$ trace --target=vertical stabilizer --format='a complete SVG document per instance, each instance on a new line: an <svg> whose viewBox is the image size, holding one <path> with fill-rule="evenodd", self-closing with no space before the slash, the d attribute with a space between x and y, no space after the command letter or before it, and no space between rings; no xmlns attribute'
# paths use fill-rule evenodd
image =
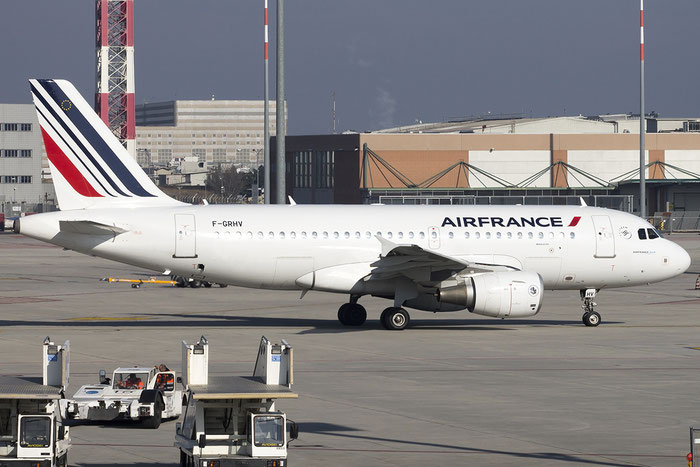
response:
<svg viewBox="0 0 700 467"><path fill-rule="evenodd" d="M115 207L164 206L184 204L172 199L160 191L70 82L63 80L39 80L31 79L30 83L33 99L37 113L60 209L64 210Z"/></svg>

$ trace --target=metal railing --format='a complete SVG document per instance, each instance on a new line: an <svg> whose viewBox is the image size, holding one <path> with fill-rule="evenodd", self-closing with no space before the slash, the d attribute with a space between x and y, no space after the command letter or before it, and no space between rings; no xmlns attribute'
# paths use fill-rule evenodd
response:
<svg viewBox="0 0 700 467"><path fill-rule="evenodd" d="M554 195L512 196L486 196L464 195L379 195L377 201L382 204L395 205L407 204L412 205L516 205L580 205L582 197L589 206L603 207L632 213L633 205L633 195L602 195L578 196L571 195L559 196Z"/></svg>
<svg viewBox="0 0 700 467"><path fill-rule="evenodd" d="M657 213L648 219L650 223L656 227L661 232L669 234L675 232L689 232L700 231L700 211L674 211L667 213Z"/></svg>

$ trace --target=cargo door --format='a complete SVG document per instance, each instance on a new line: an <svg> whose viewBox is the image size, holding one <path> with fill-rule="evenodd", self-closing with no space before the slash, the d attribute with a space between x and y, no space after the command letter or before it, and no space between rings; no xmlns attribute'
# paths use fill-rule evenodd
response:
<svg viewBox="0 0 700 467"><path fill-rule="evenodd" d="M193 214L175 214L175 252L173 257L178 258L196 258L196 240L195 217Z"/></svg>
<svg viewBox="0 0 700 467"><path fill-rule="evenodd" d="M615 243L611 221L609 216L603 215L594 215L592 218L594 226L596 239L596 251L594 256L598 258L610 258L615 257Z"/></svg>

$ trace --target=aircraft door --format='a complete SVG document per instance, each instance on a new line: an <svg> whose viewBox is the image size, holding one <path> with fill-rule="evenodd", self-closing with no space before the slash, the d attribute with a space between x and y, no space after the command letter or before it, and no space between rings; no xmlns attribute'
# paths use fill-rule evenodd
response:
<svg viewBox="0 0 700 467"><path fill-rule="evenodd" d="M175 252L173 257L178 258L196 258L196 237L195 218L193 214L175 214Z"/></svg>
<svg viewBox="0 0 700 467"><path fill-rule="evenodd" d="M594 215L592 218L594 226L596 238L596 251L594 256L597 258L610 258L615 257L615 241L610 217L605 215Z"/></svg>
<svg viewBox="0 0 700 467"><path fill-rule="evenodd" d="M440 235L439 228L434 226L430 226L428 231L429 245L429 249L439 249L440 245Z"/></svg>

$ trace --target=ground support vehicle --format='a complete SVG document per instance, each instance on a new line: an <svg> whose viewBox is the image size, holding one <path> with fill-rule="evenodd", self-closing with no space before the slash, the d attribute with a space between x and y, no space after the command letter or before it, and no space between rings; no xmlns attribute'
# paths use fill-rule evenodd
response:
<svg viewBox="0 0 700 467"><path fill-rule="evenodd" d="M43 379L19 377L0 376L0 466L7 467L29 466L34 467L67 467L68 453L71 446L68 427L64 425L64 391L68 384L69 362L69 341L60 346L55 344L47 337L43 345Z"/></svg>
<svg viewBox="0 0 700 467"><path fill-rule="evenodd" d="M182 423L177 424L175 445L180 451L180 466L185 467L211 466L216 467L287 467L287 444L298 436L297 424L287 420L286 414L275 408L276 399L298 398L297 394L290 391L293 380L292 363L292 347L283 340L278 344L273 344L263 336L261 340L253 376L209 376L208 371L208 341L203 337L195 344L189 345L183 341L183 374L187 402Z"/></svg>
<svg viewBox="0 0 700 467"><path fill-rule="evenodd" d="M141 421L144 427L156 429L160 426L162 419L175 418L180 416L182 409L182 391L176 388L176 376L174 371L160 371L156 368L140 367L114 369L112 378L106 378L104 370L100 371L99 384L82 386L68 403L67 416L71 419L97 421L128 420Z"/></svg>

